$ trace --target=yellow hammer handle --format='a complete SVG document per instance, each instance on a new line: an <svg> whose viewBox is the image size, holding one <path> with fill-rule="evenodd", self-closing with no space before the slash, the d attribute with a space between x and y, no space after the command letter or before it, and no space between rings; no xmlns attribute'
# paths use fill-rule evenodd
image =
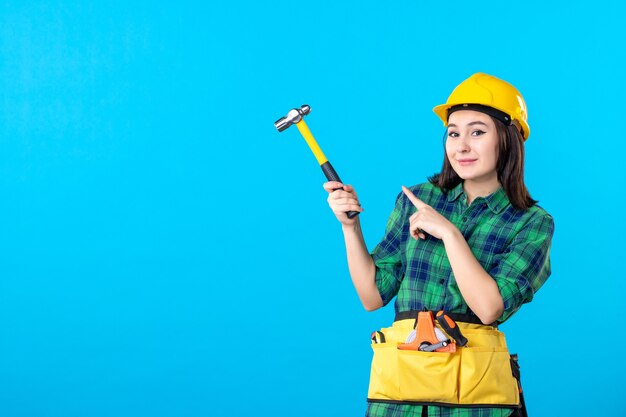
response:
<svg viewBox="0 0 626 417"><path fill-rule="evenodd" d="M296 123L296 125L319 163L327 179L331 181L341 182L340 178L321 150L303 119ZM349 211L347 214L348 218L352 218L358 215L359 211Z"/></svg>
<svg viewBox="0 0 626 417"><path fill-rule="evenodd" d="M322 165L327 162L327 159L317 143L314 138L308 127L303 119L296 123L296 125L304 138L311 150L314 154L319 164Z"/></svg>

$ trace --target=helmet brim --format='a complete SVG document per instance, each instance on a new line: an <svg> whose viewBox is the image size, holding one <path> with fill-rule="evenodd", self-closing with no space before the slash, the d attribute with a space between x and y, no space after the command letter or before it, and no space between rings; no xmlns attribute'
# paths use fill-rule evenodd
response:
<svg viewBox="0 0 626 417"><path fill-rule="evenodd" d="M448 103L440 105L434 107L433 111L442 121L444 126L448 126L448 111L450 108L459 105L468 104L470 103ZM522 120L512 119L515 120L521 125L522 129L522 133L525 141L527 140L530 134L530 131L528 123ZM499 111L506 113L507 112L496 107L490 106Z"/></svg>

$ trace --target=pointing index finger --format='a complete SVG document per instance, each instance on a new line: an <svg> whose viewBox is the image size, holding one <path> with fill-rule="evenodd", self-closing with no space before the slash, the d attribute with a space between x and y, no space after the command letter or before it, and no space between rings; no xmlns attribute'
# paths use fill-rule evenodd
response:
<svg viewBox="0 0 626 417"><path fill-rule="evenodd" d="M425 206L427 206L427 204L422 201L413 194L408 188L403 185L402 184L402 189L404 193L409 199L417 209L419 209Z"/></svg>

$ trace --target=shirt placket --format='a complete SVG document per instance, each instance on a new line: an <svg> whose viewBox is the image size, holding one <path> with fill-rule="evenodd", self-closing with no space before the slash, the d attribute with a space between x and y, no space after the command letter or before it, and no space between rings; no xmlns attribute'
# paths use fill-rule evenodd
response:
<svg viewBox="0 0 626 417"><path fill-rule="evenodd" d="M450 219L449 219L459 230L466 240L468 238L467 234L474 224L476 216L479 211L482 204L479 200L475 200L470 206L465 205L466 197L463 193L456 201L456 206ZM443 280L442 285L449 286L454 274L450 266L446 255L446 263L441 266L450 268L447 280ZM444 292L443 306L447 305L447 298L448 292Z"/></svg>
<svg viewBox="0 0 626 417"><path fill-rule="evenodd" d="M470 208L463 203L465 194L463 194L460 198L453 202L454 206L450 212L450 216L448 220L452 223L463 233L463 223L469 220L469 212ZM441 272L445 269L449 270L447 276L442 274L442 278L439 278L438 282L441 286L446 287L448 286L453 275L447 256L445 252L445 247L441 245L442 254L438 266L439 271ZM444 291L441 298L440 303L443 308L447 308L448 296L448 291Z"/></svg>

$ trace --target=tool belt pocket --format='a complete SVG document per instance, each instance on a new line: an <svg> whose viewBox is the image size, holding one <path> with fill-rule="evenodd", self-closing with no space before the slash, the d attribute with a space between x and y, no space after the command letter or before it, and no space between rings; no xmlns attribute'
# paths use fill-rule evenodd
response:
<svg viewBox="0 0 626 417"><path fill-rule="evenodd" d="M404 342L406 335L412 328L412 324L396 325L397 321L393 327L380 330L385 334L386 342L372 344L373 351L368 400L421 404L433 403L450 406L509 406L513 409L519 405L519 388L511 369L510 358L502 333L494 329L462 329L469 342L466 347L459 347L456 352L430 352L398 349L398 345Z"/></svg>
<svg viewBox="0 0 626 417"><path fill-rule="evenodd" d="M519 390L517 381L513 375L510 363L510 355L507 348L497 347L466 347L459 350L461 358L461 365L459 375L459 404L511 405L516 407L519 403Z"/></svg>
<svg viewBox="0 0 626 417"><path fill-rule="evenodd" d="M457 383L459 376L460 355L446 353L405 350L397 350L397 343L372 344L374 354L372 365L368 398L385 400L452 403L456 403L458 399Z"/></svg>

